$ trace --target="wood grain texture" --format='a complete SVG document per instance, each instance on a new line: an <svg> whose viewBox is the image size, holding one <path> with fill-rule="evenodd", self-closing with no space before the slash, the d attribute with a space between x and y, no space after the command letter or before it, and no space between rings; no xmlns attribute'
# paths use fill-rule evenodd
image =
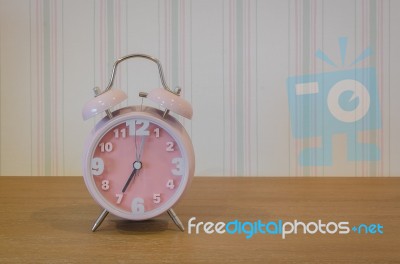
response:
<svg viewBox="0 0 400 264"><path fill-rule="evenodd" d="M244 235L214 234L208 235L203 232L198 235L181 232L165 214L153 220L137 222L123 220L110 215L94 234L89 230L101 210L88 193L81 177L0 177L0 263L400 263L399 247L400 243L400 178L216 178L196 177L189 192L174 209L186 227L189 219L194 216L199 221L227 222L237 219L244 221L292 221L297 220L306 222L322 220L326 222L335 221L348 221L352 224L379 223L384 226L384 234L378 235L351 233L347 235L297 234L283 239L277 235L256 234L248 240Z"/></svg>

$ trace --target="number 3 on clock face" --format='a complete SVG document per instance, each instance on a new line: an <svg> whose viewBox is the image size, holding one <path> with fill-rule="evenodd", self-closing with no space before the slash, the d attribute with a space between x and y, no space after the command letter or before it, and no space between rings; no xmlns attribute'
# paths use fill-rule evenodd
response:
<svg viewBox="0 0 400 264"><path fill-rule="evenodd" d="M126 117L116 121L103 132L99 134L90 154L90 180L88 186L91 193L101 205L111 212L122 217L137 220L147 219L158 215L172 207L182 194L188 182L188 157L185 142L174 128L156 119L148 117Z"/></svg>

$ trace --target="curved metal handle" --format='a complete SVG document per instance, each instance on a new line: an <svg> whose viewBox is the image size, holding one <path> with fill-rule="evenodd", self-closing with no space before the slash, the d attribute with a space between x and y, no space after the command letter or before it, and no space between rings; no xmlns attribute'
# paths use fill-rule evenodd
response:
<svg viewBox="0 0 400 264"><path fill-rule="evenodd" d="M164 88L165 89L170 92L174 94L177 94L171 90L167 85L165 81L165 80L162 67L158 59L155 58L145 54L130 54L119 59L114 63L109 83L107 87L104 91L105 92L111 89L112 85L113 85L116 69L119 63L120 63L125 60L132 58L141 58L149 60L154 62L157 64L161 81L162 84Z"/></svg>

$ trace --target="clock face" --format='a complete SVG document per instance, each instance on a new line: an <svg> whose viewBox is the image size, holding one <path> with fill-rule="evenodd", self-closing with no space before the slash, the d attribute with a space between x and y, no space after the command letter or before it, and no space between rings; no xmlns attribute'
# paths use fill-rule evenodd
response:
<svg viewBox="0 0 400 264"><path fill-rule="evenodd" d="M147 219L158 215L169 209L179 198L183 192L187 183L187 160L182 142L171 127L156 119L141 117L133 117L126 119L118 120L95 140L91 148L91 153L87 161L89 176L85 180L92 195L104 208L116 215L126 218L136 220Z"/></svg>

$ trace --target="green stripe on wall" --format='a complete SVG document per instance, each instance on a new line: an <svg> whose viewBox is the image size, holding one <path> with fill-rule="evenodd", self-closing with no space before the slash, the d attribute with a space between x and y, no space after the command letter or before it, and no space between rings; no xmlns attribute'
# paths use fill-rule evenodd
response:
<svg viewBox="0 0 400 264"><path fill-rule="evenodd" d="M378 103L379 101L379 90L384 87L379 87L379 81L378 83L379 77L378 75L379 71L378 66L376 62L376 44L378 36L377 35L377 5L376 0L370 0L369 7L370 12L369 17L370 18L369 25L370 29L369 33L370 37L369 41L369 45L372 50L373 54L369 57L370 67L375 67L377 76L376 80L377 82L377 87ZM369 176L378 176L377 164L376 162L368 162L370 166ZM376 143L379 147L379 144L376 133L371 131L369 134L369 142L374 144ZM373 115L373 113L377 113L379 109L371 109L372 118L369 120L365 120L364 122L376 122L376 115ZM369 151L366 146L364 151ZM382 152L381 154L381 161L382 159ZM378 104L378 108L379 106L381 104Z"/></svg>
<svg viewBox="0 0 400 264"><path fill-rule="evenodd" d="M106 17L107 21L107 60L108 68L107 66L108 71L106 74L107 77L111 73L113 65L113 64L116 59L114 56L114 1L112 0L108 0L107 3L107 13Z"/></svg>
<svg viewBox="0 0 400 264"><path fill-rule="evenodd" d="M1 99L3 98L1 94L2 94L1 91L2 91L1 86L2 77L1 74L1 60L2 62L1 53L2 55L1 51L2 49L1 45L2 33L0 29L0 129L2 126L2 112L1 105L4 105L1 103ZM0 130L0 176L2 175L1 168L2 154L1 156L2 151L1 142L2 137L1 128Z"/></svg>
<svg viewBox="0 0 400 264"><path fill-rule="evenodd" d="M236 166L238 176L244 176L244 133L243 92L243 33L243 0L237 0L236 5L236 44L236 83L236 119L237 147L236 151L237 155Z"/></svg>
<svg viewBox="0 0 400 264"><path fill-rule="evenodd" d="M306 74L310 73L310 60L314 58L314 54L310 54L310 31L311 27L310 6L310 0L304 0L303 5L303 46L302 44L303 50L303 65L302 74Z"/></svg>
<svg viewBox="0 0 400 264"><path fill-rule="evenodd" d="M45 0L43 4L43 90L44 96L43 100L44 118L44 170L45 168L44 174L47 176L51 175L51 84L50 67L51 63L50 58L50 0Z"/></svg>
<svg viewBox="0 0 400 264"><path fill-rule="evenodd" d="M310 60L314 58L314 54L310 54L310 45L311 45L310 41L311 33L310 34L311 26L311 13L310 0L304 0L303 5L303 41L302 45L303 59L302 69L301 70L302 74L310 74ZM302 171L304 176L310 176L310 167L306 166L302 166ZM302 149L309 147L311 140L309 139L303 139L303 144ZM311 104L307 107L311 108L313 107ZM308 157L310 160L316 157ZM304 120L300 120L301 124ZM304 116L301 113L300 116ZM310 129L314 129L311 126ZM313 111L309 111L310 113ZM311 110L313 109L308 109Z"/></svg>
<svg viewBox="0 0 400 264"><path fill-rule="evenodd" d="M178 45L179 39L179 20L178 22L179 13L178 0L173 0L172 3L172 16L171 21L172 47L171 46L172 52L172 84L171 89L175 89L179 84L179 43Z"/></svg>
<svg viewBox="0 0 400 264"><path fill-rule="evenodd" d="M1 72L2 74L1 63L2 59L1 56L2 52L1 54L2 47L1 46L2 40L1 42L2 36L2 32L0 29L0 129L2 126L2 110L1 106L3 105L1 101L3 97L1 91L2 91L1 86L2 77ZM1 171L2 165L1 166L2 157L2 149L1 145L2 137L1 128L0 130L0 177L2 174L2 169Z"/></svg>

